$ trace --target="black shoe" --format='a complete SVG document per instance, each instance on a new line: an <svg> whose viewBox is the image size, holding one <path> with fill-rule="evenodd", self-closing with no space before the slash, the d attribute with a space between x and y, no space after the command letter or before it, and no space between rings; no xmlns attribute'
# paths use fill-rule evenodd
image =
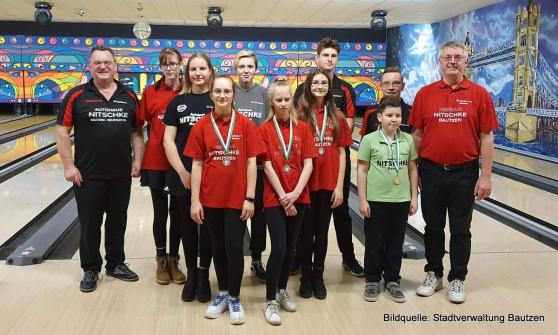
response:
<svg viewBox="0 0 558 335"><path fill-rule="evenodd" d="M198 301L198 302L205 303L210 301L211 299L211 291L209 279L209 269L198 269L198 279L196 297Z"/></svg>
<svg viewBox="0 0 558 335"><path fill-rule="evenodd" d="M309 278L301 278L300 282L299 295L300 297L305 298L307 299L312 297L313 293L313 289L312 280Z"/></svg>
<svg viewBox="0 0 558 335"><path fill-rule="evenodd" d="M195 269L187 269L187 278L182 291L181 296L181 300L185 302L190 302L194 300L196 296L196 292L198 284L198 275L197 268Z"/></svg>
<svg viewBox="0 0 558 335"><path fill-rule="evenodd" d="M258 282L264 284L266 283L266 278L265 280L266 273L261 260L257 261L252 261L251 266L251 270L255 275Z"/></svg>
<svg viewBox="0 0 558 335"><path fill-rule="evenodd" d="M345 260L344 258L342 265L344 270L350 272L352 276L359 277L364 277L364 270L360 263L356 260L356 258Z"/></svg>
<svg viewBox="0 0 558 335"><path fill-rule="evenodd" d="M313 289L314 293L314 297L321 300L325 299L327 296L327 291L324 282L323 278L313 278L311 282Z"/></svg>
<svg viewBox="0 0 558 335"><path fill-rule="evenodd" d="M113 269L106 268L106 274L109 276L114 277L121 280L131 282L137 281L139 278L137 274L129 268L127 264L122 264L118 265Z"/></svg>
<svg viewBox="0 0 558 335"><path fill-rule="evenodd" d="M83 278L80 283L80 291L86 293L91 292L95 290L97 286L97 282L99 279L99 272L97 271L85 271L83 277Z"/></svg>
<svg viewBox="0 0 558 335"><path fill-rule="evenodd" d="M301 267L300 263L296 257L295 258L291 267L289 275L292 276L297 274L301 272Z"/></svg>

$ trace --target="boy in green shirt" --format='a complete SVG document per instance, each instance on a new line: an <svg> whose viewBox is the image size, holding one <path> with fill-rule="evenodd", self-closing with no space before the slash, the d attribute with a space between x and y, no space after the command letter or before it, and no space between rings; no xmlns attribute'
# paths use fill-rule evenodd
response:
<svg viewBox="0 0 558 335"><path fill-rule="evenodd" d="M416 214L418 204L418 172L416 164L417 154L412 137L408 134L400 131L401 117L401 104L398 98L387 96L380 101L377 116L381 126L375 131L363 137L359 147L357 171L359 200L359 209L364 218L365 248L364 270L366 282L364 294L364 299L368 301L377 301L381 290L379 283L383 275L385 290L395 302L405 302L405 296L399 285L403 243L408 215Z"/></svg>

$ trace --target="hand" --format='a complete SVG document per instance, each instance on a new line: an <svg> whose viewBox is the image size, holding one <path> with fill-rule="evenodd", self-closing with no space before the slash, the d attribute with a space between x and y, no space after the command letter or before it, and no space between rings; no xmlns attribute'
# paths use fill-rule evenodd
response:
<svg viewBox="0 0 558 335"><path fill-rule="evenodd" d="M80 187L83 180L80 172L75 165L71 165L73 166L64 169L64 179L75 184Z"/></svg>
<svg viewBox="0 0 558 335"><path fill-rule="evenodd" d="M191 189L191 174L186 171L183 173L179 174L180 179L185 189Z"/></svg>
<svg viewBox="0 0 558 335"><path fill-rule="evenodd" d="M131 172L131 176L135 178L136 178L140 176L141 168L141 161L133 161L132 163Z"/></svg>
<svg viewBox="0 0 558 335"><path fill-rule="evenodd" d="M343 201L343 192L342 188L335 188L331 197L330 202L332 202L331 208L335 208L341 205Z"/></svg>
<svg viewBox="0 0 558 335"><path fill-rule="evenodd" d="M416 198L412 199L411 199L409 211L409 213L411 216L415 214L417 212L418 208L418 199Z"/></svg>
<svg viewBox="0 0 558 335"><path fill-rule="evenodd" d="M242 210L240 219L243 221L245 221L252 217L254 213L254 203L253 203L249 201L245 200L242 207Z"/></svg>
<svg viewBox="0 0 558 335"><path fill-rule="evenodd" d="M299 198L300 194L300 193L294 191L292 192L286 193L284 196L280 197L279 201L282 206L286 206L290 204L294 204L295 201Z"/></svg>
<svg viewBox="0 0 558 335"><path fill-rule="evenodd" d="M200 202L196 201L197 202L192 202L190 212L191 218L198 224L203 224L204 216L203 208Z"/></svg>
<svg viewBox="0 0 558 335"><path fill-rule="evenodd" d="M491 181L490 176L485 176L481 175L477 182L475 186L474 194L476 198L476 200L481 200L487 198L491 193Z"/></svg>
<svg viewBox="0 0 558 335"><path fill-rule="evenodd" d="M369 205L367 201L360 201L359 204L359 210L361 214L365 218L370 218L371 214L371 210Z"/></svg>
<svg viewBox="0 0 558 335"><path fill-rule="evenodd" d="M297 215L297 211L295 206L292 204L289 205L284 207L285 213L286 211L286 216L295 216Z"/></svg>

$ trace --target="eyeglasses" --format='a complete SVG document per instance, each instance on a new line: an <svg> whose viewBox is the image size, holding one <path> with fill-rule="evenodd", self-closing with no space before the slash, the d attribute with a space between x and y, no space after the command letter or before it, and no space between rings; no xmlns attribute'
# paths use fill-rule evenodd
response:
<svg viewBox="0 0 558 335"><path fill-rule="evenodd" d="M441 55L440 60L445 62L448 63L454 61L452 62L458 63L467 58L468 57L466 57L459 55L448 55L446 56L442 56Z"/></svg>
<svg viewBox="0 0 558 335"><path fill-rule="evenodd" d="M383 87L400 87L402 84L402 82L396 81L391 82L385 81L387 82L382 82L381 85Z"/></svg>
<svg viewBox="0 0 558 335"><path fill-rule="evenodd" d="M324 87L328 87L329 85L328 81L313 81L312 80L311 85L316 87L320 86Z"/></svg>
<svg viewBox="0 0 558 335"><path fill-rule="evenodd" d="M218 89L214 89L213 91L212 89L212 95L216 96L220 96L222 93L225 96L231 96L233 94L233 90L227 90L229 89L222 90Z"/></svg>
<svg viewBox="0 0 558 335"><path fill-rule="evenodd" d="M179 64L177 63L171 62L173 63L164 64L160 64L159 66L161 70L169 69L170 68L172 70L176 70L178 68Z"/></svg>

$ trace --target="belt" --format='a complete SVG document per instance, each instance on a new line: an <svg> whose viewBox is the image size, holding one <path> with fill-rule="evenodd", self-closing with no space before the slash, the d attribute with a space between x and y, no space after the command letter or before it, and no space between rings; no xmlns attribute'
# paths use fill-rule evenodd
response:
<svg viewBox="0 0 558 335"><path fill-rule="evenodd" d="M446 171L455 171L473 167L478 167L478 159L473 160L459 164L444 164L435 162L426 158L421 158L420 161L421 164L425 164L438 167L441 168Z"/></svg>

